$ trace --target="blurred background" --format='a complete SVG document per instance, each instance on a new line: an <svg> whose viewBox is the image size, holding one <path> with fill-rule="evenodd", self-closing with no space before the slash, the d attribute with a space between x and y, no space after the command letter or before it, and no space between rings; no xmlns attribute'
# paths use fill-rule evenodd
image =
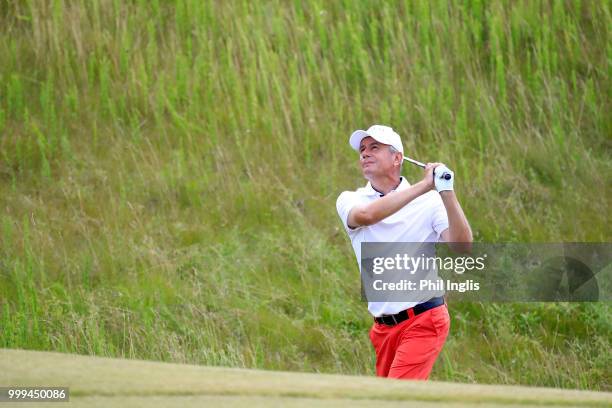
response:
<svg viewBox="0 0 612 408"><path fill-rule="evenodd" d="M391 125L403 138L406 155L422 161L442 161L456 172L456 191L478 242L610 242L611 110L612 13L609 1L257 1L0 1L0 346L211 365L374 375L374 353L367 334L372 321L360 296L359 271L334 205L339 192L364 186L356 154L347 143L351 131L378 123ZM439 380L612 390L612 317L609 303L450 303L451 333L431 377ZM412 183L423 177L420 169L405 164L403 173Z"/></svg>

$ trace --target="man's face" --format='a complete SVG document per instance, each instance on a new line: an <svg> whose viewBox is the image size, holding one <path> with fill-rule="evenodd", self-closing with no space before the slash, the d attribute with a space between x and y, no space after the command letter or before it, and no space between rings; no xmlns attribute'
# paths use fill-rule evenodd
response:
<svg viewBox="0 0 612 408"><path fill-rule="evenodd" d="M360 163L364 177L369 180L381 176L394 175L397 171L402 159L400 153L392 153L389 145L383 144L368 136L361 141L360 146Z"/></svg>

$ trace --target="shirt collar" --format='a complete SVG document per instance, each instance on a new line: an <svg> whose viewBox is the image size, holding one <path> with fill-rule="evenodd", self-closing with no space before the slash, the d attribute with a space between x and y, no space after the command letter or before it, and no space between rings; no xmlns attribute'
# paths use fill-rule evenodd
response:
<svg viewBox="0 0 612 408"><path fill-rule="evenodd" d="M369 181L365 187L365 189L366 195L370 196L374 196L375 195L381 197L383 196L383 194L374 189ZM410 183L402 176L400 176L400 183L396 189L392 190L393 191L400 191L406 188L410 187Z"/></svg>

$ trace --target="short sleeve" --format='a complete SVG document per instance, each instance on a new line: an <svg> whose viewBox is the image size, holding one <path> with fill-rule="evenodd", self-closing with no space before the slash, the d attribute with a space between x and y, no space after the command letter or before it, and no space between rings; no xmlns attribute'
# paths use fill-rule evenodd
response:
<svg viewBox="0 0 612 408"><path fill-rule="evenodd" d="M442 238L440 238L442 232L449 227L448 217L447 212L442 199L439 194L434 194L435 200L435 204L433 205L432 224L432 229L436 232L438 241Z"/></svg>
<svg viewBox="0 0 612 408"><path fill-rule="evenodd" d="M355 205L359 204L358 198L355 192L349 191L343 191L339 196L336 202L336 206L338 214L340 218L347 233L351 234L351 233L356 231L362 227L353 228L348 227L348 217L351 210Z"/></svg>

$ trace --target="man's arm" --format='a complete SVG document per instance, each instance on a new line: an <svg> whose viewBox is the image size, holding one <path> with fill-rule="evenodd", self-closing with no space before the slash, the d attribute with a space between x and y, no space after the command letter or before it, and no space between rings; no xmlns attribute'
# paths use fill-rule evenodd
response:
<svg viewBox="0 0 612 408"><path fill-rule="evenodd" d="M424 175L423 179L406 189L400 191L396 191L370 203L366 204L358 205L352 208L348 216L348 227L355 228L374 224L384 219L398 211L411 201L423 194L435 188L433 174L435 167L442 163L427 163L424 171Z"/></svg>
<svg viewBox="0 0 612 408"><path fill-rule="evenodd" d="M348 226L351 228L356 228L360 226L366 226L374 224L384 219L398 211L411 201L432 189L426 182L421 181L401 191L396 191L370 203L358 205L352 208L348 216Z"/></svg>
<svg viewBox="0 0 612 408"><path fill-rule="evenodd" d="M463 211L458 201L454 191L441 191L440 194L447 213L449 224L449 228L445 229L441 234L442 240L449 243L449 247L455 252L462 253L471 253L473 238L471 229Z"/></svg>

